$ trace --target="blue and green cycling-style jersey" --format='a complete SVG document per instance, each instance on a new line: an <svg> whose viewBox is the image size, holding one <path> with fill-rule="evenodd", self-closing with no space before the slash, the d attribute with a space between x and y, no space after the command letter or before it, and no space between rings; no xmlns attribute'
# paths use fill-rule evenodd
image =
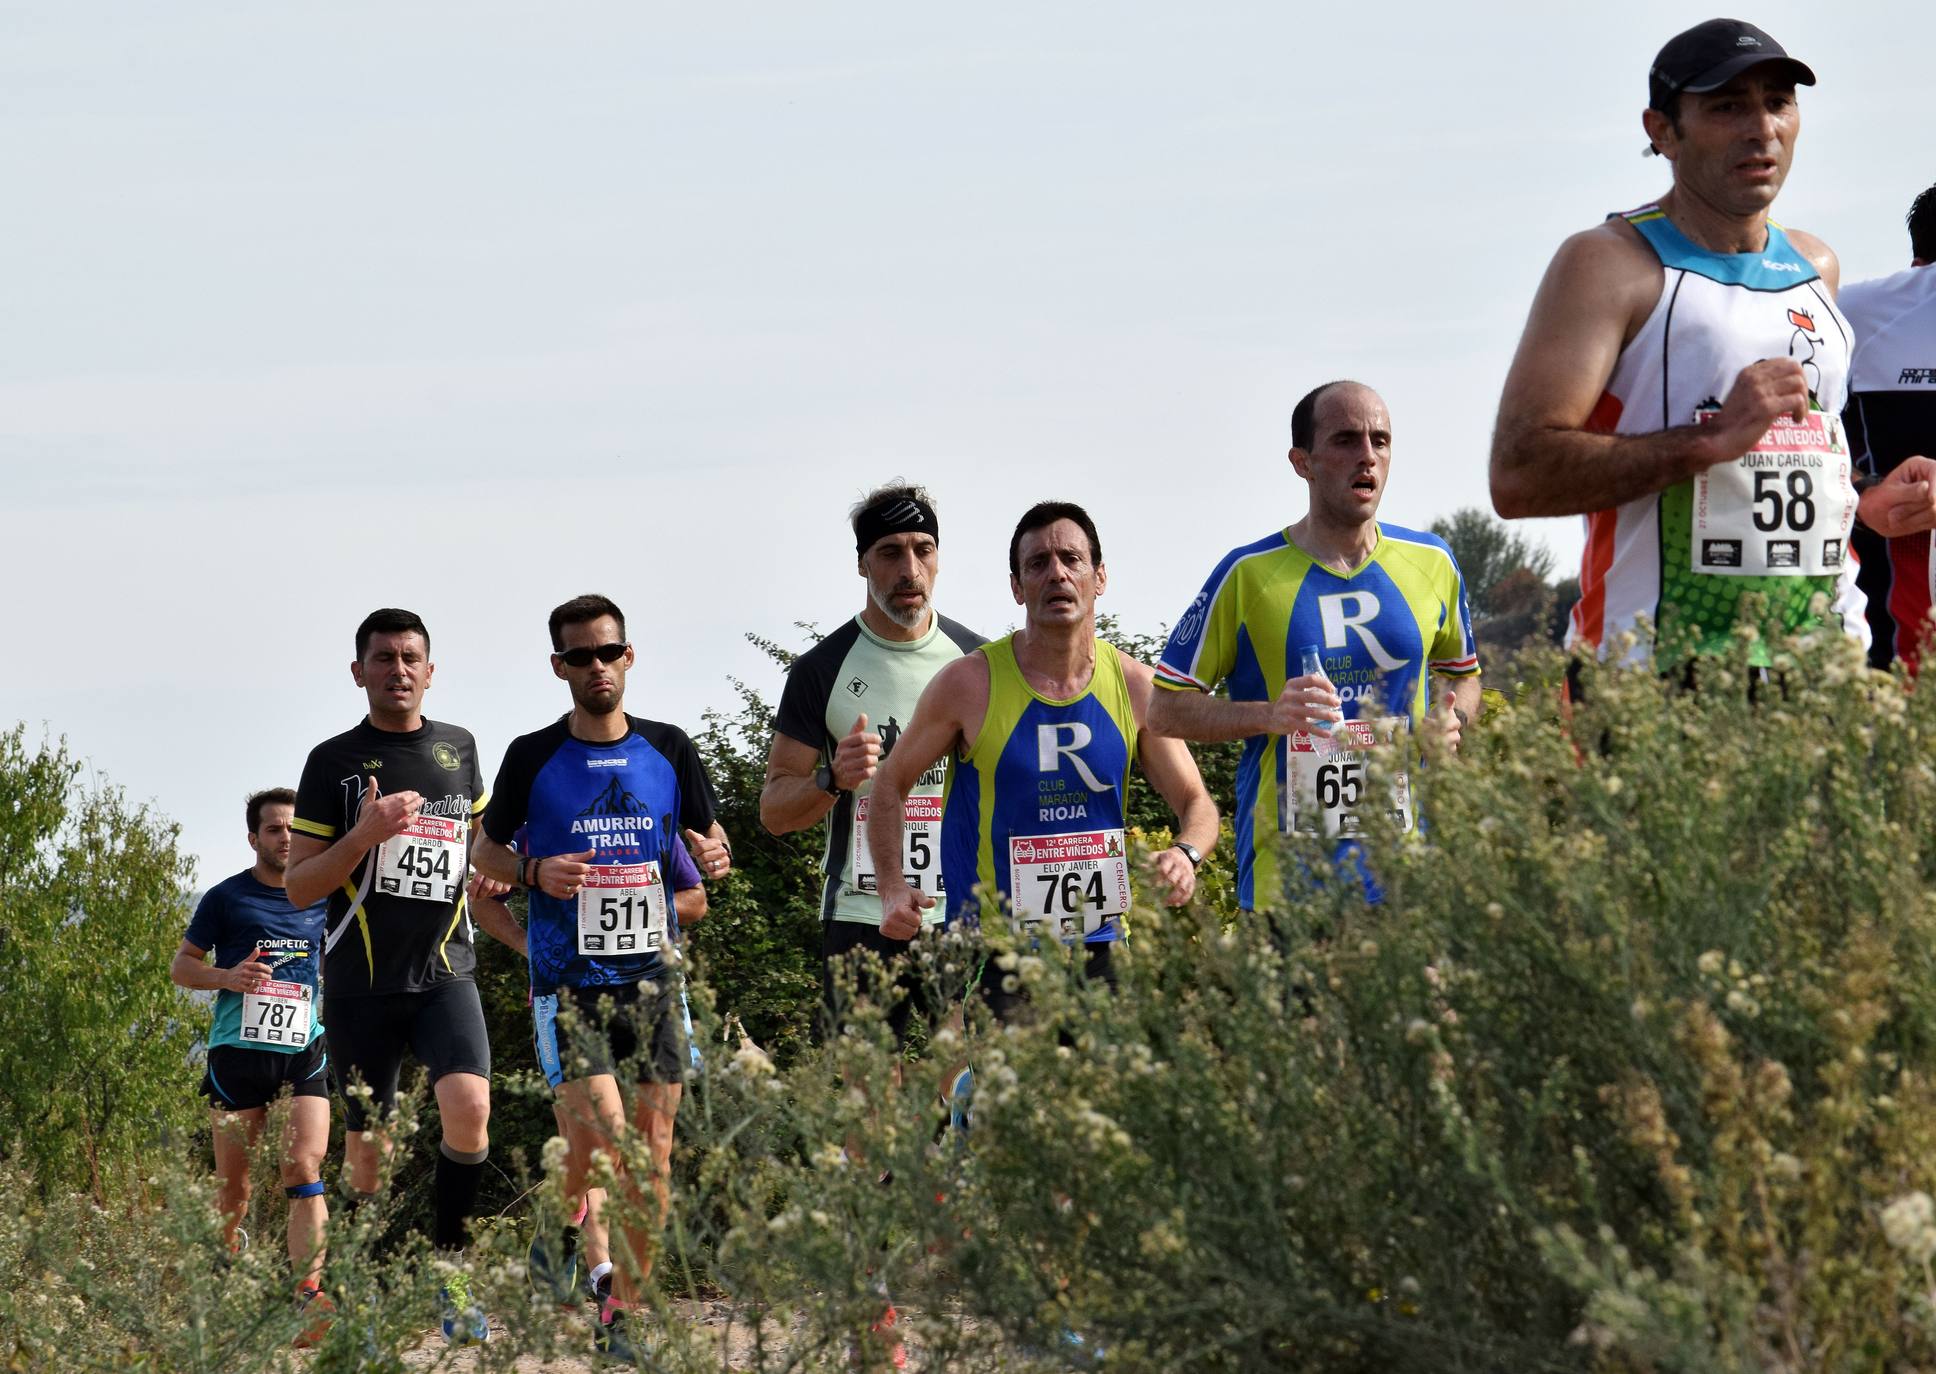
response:
<svg viewBox="0 0 1936 1374"><path fill-rule="evenodd" d="M229 990L218 990L209 1047L228 1046L296 1053L322 1032L319 979L327 916L326 899L299 910L290 904L285 889L262 883L249 869L219 882L202 896L183 938L191 945L213 954L216 967L233 968L259 949L276 982L297 984L307 988L312 1022L302 1041L243 1035L243 995Z"/></svg>
<svg viewBox="0 0 1936 1374"><path fill-rule="evenodd" d="M1299 672L1300 650L1315 645L1348 719L1398 717L1415 724L1432 704L1428 696L1430 676L1468 677L1480 671L1465 585L1449 546L1435 535L1378 522L1379 539L1370 557L1346 574L1320 566L1281 530L1226 554L1175 626L1155 670L1158 689L1210 692L1225 684L1232 701L1272 701ZM1238 864L1238 902L1248 910L1282 889L1275 846L1256 842L1278 828L1287 812L1287 753L1283 736L1257 735L1243 741L1233 821Z"/></svg>

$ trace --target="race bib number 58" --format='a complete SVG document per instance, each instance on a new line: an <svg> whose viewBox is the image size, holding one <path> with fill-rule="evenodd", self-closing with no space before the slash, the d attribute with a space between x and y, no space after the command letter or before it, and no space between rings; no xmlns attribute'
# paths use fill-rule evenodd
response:
<svg viewBox="0 0 1936 1374"><path fill-rule="evenodd" d="M1781 416L1751 451L1738 459L1709 468L1694 478L1690 557L1692 569L1697 573L1739 576L1817 576L1838 574L1845 566L1857 502L1848 451L1838 417L1812 410L1800 422ZM1704 410L1697 419L1704 420L1716 412Z"/></svg>
<svg viewBox="0 0 1936 1374"><path fill-rule="evenodd" d="M465 882L467 863L467 821L452 818L420 815L401 833L384 841L377 850L376 892L442 903L454 903Z"/></svg>
<svg viewBox="0 0 1936 1374"><path fill-rule="evenodd" d="M1044 927L1062 939L1074 939L1094 933L1108 920L1129 910L1130 890L1123 830L1114 829L1087 833L1010 838L1010 897L1016 921L1025 929Z"/></svg>

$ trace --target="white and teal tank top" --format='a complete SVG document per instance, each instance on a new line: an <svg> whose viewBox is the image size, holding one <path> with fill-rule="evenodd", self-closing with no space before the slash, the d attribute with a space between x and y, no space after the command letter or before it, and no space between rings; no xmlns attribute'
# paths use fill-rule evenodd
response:
<svg viewBox="0 0 1936 1374"><path fill-rule="evenodd" d="M1867 644L1868 631L1849 542L1856 502L1848 446L1841 429L1851 350L1850 330L1814 266L1772 221L1762 252L1718 254L1692 243L1656 205L1622 215L1656 253L1664 269L1661 295L1645 325L1624 349L1587 427L1602 433L1646 433L1698 422L1719 410L1740 370L1761 359L1790 357L1802 364L1810 390L1810 410L1801 422L1779 421L1750 453L1660 492L1587 516L1579 602L1573 610L1568 644L1601 650L1646 619L1655 635L1637 637L1630 659L1669 662L1725 648L1747 594L1758 594L1784 630L1834 623Z"/></svg>

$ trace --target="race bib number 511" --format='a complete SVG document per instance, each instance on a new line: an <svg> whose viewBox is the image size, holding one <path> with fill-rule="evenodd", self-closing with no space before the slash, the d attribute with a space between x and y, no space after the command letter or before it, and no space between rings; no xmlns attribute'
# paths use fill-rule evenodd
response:
<svg viewBox="0 0 1936 1374"><path fill-rule="evenodd" d="M1750 452L1738 459L1709 468L1694 478L1690 556L1692 569L1697 573L1739 576L1817 576L1838 574L1845 566L1857 502L1848 451L1838 417L1812 410L1800 422L1781 416ZM1696 420L1703 421L1716 412L1703 410Z"/></svg>
<svg viewBox="0 0 1936 1374"><path fill-rule="evenodd" d="M1096 932L1108 920L1129 910L1130 890L1123 830L1116 829L1086 833L1010 838L1010 897L1015 918L1024 929L1045 926L1061 939L1074 939Z"/></svg>
<svg viewBox="0 0 1936 1374"><path fill-rule="evenodd" d="M442 903L454 903L465 882L467 865L467 821L452 818L420 815L401 833L383 841L378 850L375 889L381 893Z"/></svg>
<svg viewBox="0 0 1936 1374"><path fill-rule="evenodd" d="M580 954L590 956L622 956L657 952L665 945L668 925L667 904L659 862L638 864L594 866L588 871L577 895L577 947Z"/></svg>

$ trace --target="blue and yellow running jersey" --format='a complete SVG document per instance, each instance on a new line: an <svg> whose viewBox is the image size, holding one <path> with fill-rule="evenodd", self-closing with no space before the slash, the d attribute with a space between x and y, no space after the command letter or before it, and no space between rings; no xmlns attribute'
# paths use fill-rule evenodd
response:
<svg viewBox="0 0 1936 1374"><path fill-rule="evenodd" d="M1054 700L1034 692L1016 663L1013 634L977 649L988 661L990 681L988 709L974 742L958 754L949 771L942 822L942 859L950 922L976 914L975 888L1008 896L1014 906L1050 922L1050 932L1100 942L1121 938L1117 915L1128 906L1124 821L1127 780L1137 744L1137 727L1119 653L1112 645L1097 639L1094 673L1086 691L1071 700Z"/></svg>
<svg viewBox="0 0 1936 1374"><path fill-rule="evenodd" d="M1281 530L1226 555L1178 621L1155 670L1158 688L1210 692L1223 683L1234 701L1271 701L1298 675L1301 648L1316 645L1348 719L1398 717L1416 722L1429 707L1429 673L1459 678L1479 672L1464 581L1449 547L1438 537L1380 522L1378 543L1365 563L1343 575L1319 565ZM1233 821L1238 862L1238 900L1247 909L1279 890L1274 845L1255 842L1278 828L1288 775L1284 737L1262 734L1244 740Z"/></svg>

